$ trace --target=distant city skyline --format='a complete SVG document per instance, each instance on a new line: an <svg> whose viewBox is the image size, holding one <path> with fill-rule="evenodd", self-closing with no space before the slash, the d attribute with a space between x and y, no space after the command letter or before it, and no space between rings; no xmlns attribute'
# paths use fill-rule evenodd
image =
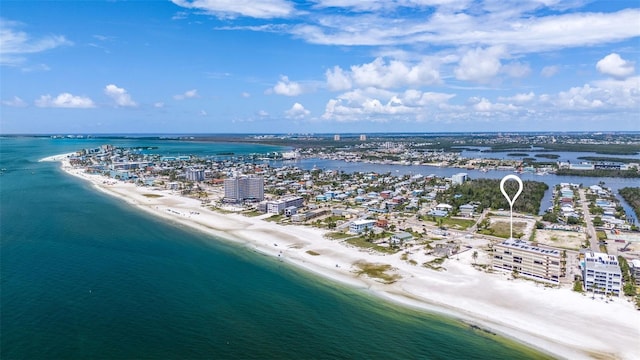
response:
<svg viewBox="0 0 640 360"><path fill-rule="evenodd" d="M640 4L636 1L584 1L526 0L517 2L456 0L318 0L303 2L282 0L224 1L200 0L165 1L2 1L0 23L0 133L89 133L299 133L468 132L571 131L640 131Z"/></svg>

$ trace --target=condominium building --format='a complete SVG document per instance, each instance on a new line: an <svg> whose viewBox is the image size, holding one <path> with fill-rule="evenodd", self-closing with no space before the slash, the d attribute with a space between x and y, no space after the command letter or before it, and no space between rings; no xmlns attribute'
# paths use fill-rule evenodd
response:
<svg viewBox="0 0 640 360"><path fill-rule="evenodd" d="M205 171L204 169L194 168L187 168L185 172L185 176L187 180L196 182L199 181L203 181L205 178Z"/></svg>
<svg viewBox="0 0 640 360"><path fill-rule="evenodd" d="M555 284L559 284L559 278L562 272L561 261L561 254L559 250L551 248L538 246L533 246L530 242L513 239L509 239L494 246L493 252L492 265L493 269L510 272L515 271L521 276L544 282Z"/></svg>
<svg viewBox="0 0 640 360"><path fill-rule="evenodd" d="M620 293L622 285L622 276L620 267L618 261L615 256L603 253L593 252L587 252L582 267L582 272L585 290L588 292L618 296Z"/></svg>
<svg viewBox="0 0 640 360"><path fill-rule="evenodd" d="M229 178L224 180L225 196L225 201L234 202L241 202L246 200L257 201L262 201L264 198L264 179L260 176L241 176L239 177Z"/></svg>

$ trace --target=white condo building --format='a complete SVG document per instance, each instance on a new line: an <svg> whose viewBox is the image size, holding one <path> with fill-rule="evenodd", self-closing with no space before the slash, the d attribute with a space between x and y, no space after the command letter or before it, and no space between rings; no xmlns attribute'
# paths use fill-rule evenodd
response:
<svg viewBox="0 0 640 360"><path fill-rule="evenodd" d="M586 252L583 267L583 280L586 291L602 294L609 294L615 296L619 296L622 285L622 276L620 267L618 261L615 256L603 253L593 252Z"/></svg>

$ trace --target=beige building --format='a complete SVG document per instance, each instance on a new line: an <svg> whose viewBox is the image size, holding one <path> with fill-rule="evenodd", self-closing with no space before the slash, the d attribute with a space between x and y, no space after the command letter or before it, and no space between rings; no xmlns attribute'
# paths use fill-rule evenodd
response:
<svg viewBox="0 0 640 360"><path fill-rule="evenodd" d="M513 239L509 239L499 244L494 245L492 263L492 267L497 270L513 272L511 271L516 271L519 275L536 280L554 284L559 284L559 278L562 272L561 261L561 254L559 250L547 247L533 246L530 242Z"/></svg>

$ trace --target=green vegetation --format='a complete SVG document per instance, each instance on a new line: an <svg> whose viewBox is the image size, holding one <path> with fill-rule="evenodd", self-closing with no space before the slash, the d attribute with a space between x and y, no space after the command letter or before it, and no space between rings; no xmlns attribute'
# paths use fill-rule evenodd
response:
<svg viewBox="0 0 640 360"><path fill-rule="evenodd" d="M485 219L480 225L479 223L478 233L488 235L504 238L509 238L510 234L510 225L509 221L499 221L491 223ZM516 222L514 219L513 228L513 238L521 238L524 234L523 232L527 224L523 222Z"/></svg>
<svg viewBox="0 0 640 360"><path fill-rule="evenodd" d="M241 213L244 215L248 217L253 217L262 215L265 213L255 210L250 210L252 211L248 211Z"/></svg>
<svg viewBox="0 0 640 360"><path fill-rule="evenodd" d="M332 233L327 233L325 236L328 238L336 240L347 239L345 238L353 237L353 235L351 234L346 233L342 232L330 232Z"/></svg>
<svg viewBox="0 0 640 360"><path fill-rule="evenodd" d="M448 190L437 195L436 200L440 202L445 202L451 204L456 209L461 205L473 202L479 204L477 211L480 212L487 208L498 209L503 208L508 209L509 205L507 201L500 191L500 180L494 179L475 179L452 187ZM544 182L528 181L523 181L523 191L515 202L513 210L517 212L532 214L538 214L541 201L548 187ZM505 190L508 194L515 194L517 191L517 183L514 181L509 181L504 184Z"/></svg>
<svg viewBox="0 0 640 360"><path fill-rule="evenodd" d="M526 153L508 153L507 156L514 157L526 157L530 154Z"/></svg>
<svg viewBox="0 0 640 360"><path fill-rule="evenodd" d="M438 271L444 270L446 269L440 265L446 260L446 257L440 257L432 260L423 264L423 266Z"/></svg>
<svg viewBox="0 0 640 360"><path fill-rule="evenodd" d="M551 151L585 152L591 152L595 150L596 154L617 155L634 155L640 152L640 145L622 144L599 144L595 146L591 144L557 143L540 145L546 150Z"/></svg>
<svg viewBox="0 0 640 360"><path fill-rule="evenodd" d="M227 210L217 207L212 206L210 209L216 212L223 214L231 214L236 212L228 210Z"/></svg>
<svg viewBox="0 0 640 360"><path fill-rule="evenodd" d="M361 261L354 264L358 269L356 272L357 276L366 275L371 278L376 279L382 280L386 284L390 284L395 282L401 278L401 276L397 274L388 274L387 271L393 270L391 265L385 264L377 264Z"/></svg>
<svg viewBox="0 0 640 360"><path fill-rule="evenodd" d="M278 222L284 218L284 215L274 215L265 219L265 220L273 222Z"/></svg>
<svg viewBox="0 0 640 360"><path fill-rule="evenodd" d="M307 250L306 253L313 256L318 256L321 254L312 250Z"/></svg>
<svg viewBox="0 0 640 360"><path fill-rule="evenodd" d="M560 156L556 154L536 154L535 157L539 158L554 159L554 160L560 158Z"/></svg>
<svg viewBox="0 0 640 360"><path fill-rule="evenodd" d="M636 296L635 280L632 273L631 273L629 265L626 259L622 256L618 256L618 261L621 269L623 281L623 291L624 295L629 296Z"/></svg>
<svg viewBox="0 0 640 360"><path fill-rule="evenodd" d="M396 251L389 247L383 247L375 244L362 237L351 237L344 241L350 244L361 248L370 249L380 252L385 253L395 253Z"/></svg>
<svg viewBox="0 0 640 360"><path fill-rule="evenodd" d="M474 225L476 221L475 220L465 219L447 217L442 219L441 225L448 226L448 227L457 229L464 230Z"/></svg>
<svg viewBox="0 0 640 360"><path fill-rule="evenodd" d="M150 198L158 198L163 197L163 195L157 194L146 193L142 195L145 197Z"/></svg>
<svg viewBox="0 0 640 360"><path fill-rule="evenodd" d="M623 170L587 170L565 169L559 169L556 171L556 175L567 176L599 177L609 177L632 178L640 178L640 173L637 169Z"/></svg>
<svg viewBox="0 0 640 360"><path fill-rule="evenodd" d="M623 198L633 209L637 218L640 219L640 187L626 187L619 190L620 194Z"/></svg>
<svg viewBox="0 0 640 360"><path fill-rule="evenodd" d="M581 280L575 280L573 286L573 291L577 292L584 293L583 285Z"/></svg>

